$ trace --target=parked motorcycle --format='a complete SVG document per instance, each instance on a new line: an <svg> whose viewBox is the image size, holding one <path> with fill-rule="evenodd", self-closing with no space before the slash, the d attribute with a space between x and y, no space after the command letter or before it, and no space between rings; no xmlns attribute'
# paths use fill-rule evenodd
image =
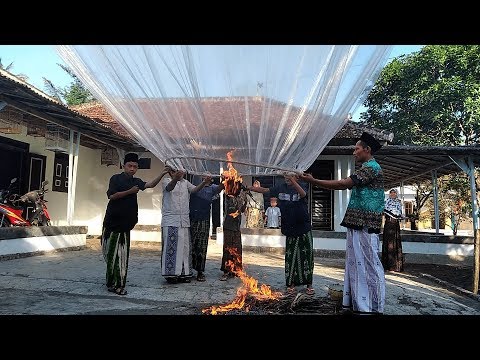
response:
<svg viewBox="0 0 480 360"><path fill-rule="evenodd" d="M17 206L10 202L10 198L13 194L16 184L17 178L13 178L10 183L7 189L0 190L0 227L19 226L31 226L30 222L23 218L24 206Z"/></svg>
<svg viewBox="0 0 480 360"><path fill-rule="evenodd" d="M48 184L48 180L41 183L41 189L31 191L21 196L17 194L12 194L17 178L11 180L11 183L8 189L4 190L0 193L0 227L17 226L49 226L51 223L50 218L46 204L47 200L44 199L44 195L49 190L44 187ZM34 209L27 219L27 209L33 206Z"/></svg>

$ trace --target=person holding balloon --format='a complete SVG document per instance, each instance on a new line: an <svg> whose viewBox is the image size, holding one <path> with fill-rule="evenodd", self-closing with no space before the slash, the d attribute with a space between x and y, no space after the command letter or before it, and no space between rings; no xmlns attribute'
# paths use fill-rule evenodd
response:
<svg viewBox="0 0 480 360"><path fill-rule="evenodd" d="M191 237L190 232L189 199L191 193L195 193L202 189L206 184L211 182L211 176L205 176L202 182L196 186L184 178L186 171L173 169L172 167L166 166L167 175L162 179L161 184L163 190L162 207L162 220L161 224L162 232L161 273L165 278L168 283L179 283L177 282L190 283L193 275L191 264Z"/></svg>
<svg viewBox="0 0 480 360"><path fill-rule="evenodd" d="M368 133L364 132L355 144L354 154L355 160L361 163L361 167L348 177L344 179L332 180L324 180L316 179L310 174L301 174L301 178L315 186L327 189L336 190L351 189L350 199L341 225L347 228L346 239L346 253L343 298L343 306L346 311L352 311L358 314L383 314L385 302L385 279L384 270L379 257L379 235L383 219L384 205L384 181L382 169L373 156L382 146L373 136Z"/></svg>
<svg viewBox="0 0 480 360"><path fill-rule="evenodd" d="M256 192L265 193L269 192L271 196L278 198L278 205L282 214L281 227L282 234L286 236L285 259L285 279L288 292L292 293L296 291L296 286L306 285L306 295L312 295L316 293L313 287L313 271L314 267L313 242L307 196L308 190L308 185L303 182L299 182L299 176L295 173L292 172L284 174L285 182L270 188L266 188L257 186L249 186L248 190Z"/></svg>

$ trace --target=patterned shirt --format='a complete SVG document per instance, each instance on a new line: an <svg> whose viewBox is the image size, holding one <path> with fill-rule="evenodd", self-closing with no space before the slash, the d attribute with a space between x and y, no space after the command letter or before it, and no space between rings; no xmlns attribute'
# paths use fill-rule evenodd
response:
<svg viewBox="0 0 480 360"><path fill-rule="evenodd" d="M261 210L264 210L264 197L262 193L252 192L251 193L252 197L248 196L247 199L247 208L253 208Z"/></svg>
<svg viewBox="0 0 480 360"><path fill-rule="evenodd" d="M349 203L343 220L341 225L349 228L360 229L367 227L369 233L380 233L383 216L384 206L384 184L383 173L381 168L374 158L362 163L361 168L350 176L354 184L351 194Z"/></svg>
<svg viewBox="0 0 480 360"><path fill-rule="evenodd" d="M402 213L402 206L401 201L397 198L388 198L385 203L385 214L386 214L391 217L396 219L400 219L403 218Z"/></svg>

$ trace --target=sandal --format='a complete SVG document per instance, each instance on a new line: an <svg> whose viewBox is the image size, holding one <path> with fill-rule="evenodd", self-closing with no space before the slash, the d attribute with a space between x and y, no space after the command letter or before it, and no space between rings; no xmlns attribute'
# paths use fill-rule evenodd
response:
<svg viewBox="0 0 480 360"><path fill-rule="evenodd" d="M296 288L294 286L290 286L288 287L287 288L287 293L292 294L296 292Z"/></svg>
<svg viewBox="0 0 480 360"><path fill-rule="evenodd" d="M228 279L229 275L226 273L224 273L219 280L222 281L226 281Z"/></svg>
<svg viewBox="0 0 480 360"><path fill-rule="evenodd" d="M113 286L109 286L108 288L107 286L107 290L110 292L116 292L116 288Z"/></svg>
<svg viewBox="0 0 480 360"><path fill-rule="evenodd" d="M196 280L202 282L206 281L205 275L202 273L198 273L197 276Z"/></svg>
<svg viewBox="0 0 480 360"><path fill-rule="evenodd" d="M310 287L307 287L306 292L307 295L314 295L315 293L315 292L314 288Z"/></svg>
<svg viewBox="0 0 480 360"><path fill-rule="evenodd" d="M127 290L124 289L126 288L120 287L116 289L115 292L118 295L127 295Z"/></svg>

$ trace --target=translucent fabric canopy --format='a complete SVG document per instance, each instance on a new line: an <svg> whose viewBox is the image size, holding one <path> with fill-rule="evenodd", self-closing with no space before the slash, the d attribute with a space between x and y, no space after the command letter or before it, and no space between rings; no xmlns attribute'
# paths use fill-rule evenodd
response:
<svg viewBox="0 0 480 360"><path fill-rule="evenodd" d="M326 145L345 123L349 116L364 100L379 74L391 50L390 46L365 45L263 46L218 45L172 46L81 45L77 46L56 46L60 56L113 117L131 136L163 162L195 174L220 174L230 160L241 175L267 175L281 171L305 171L316 159Z"/></svg>

